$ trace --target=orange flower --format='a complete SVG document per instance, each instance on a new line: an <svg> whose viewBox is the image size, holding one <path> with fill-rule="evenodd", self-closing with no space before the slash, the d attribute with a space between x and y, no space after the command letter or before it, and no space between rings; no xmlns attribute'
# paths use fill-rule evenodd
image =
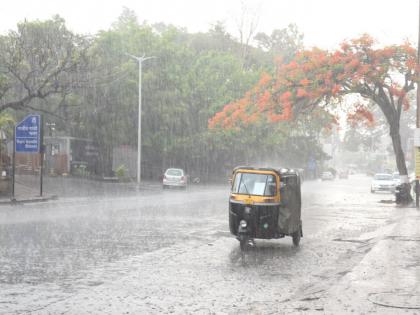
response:
<svg viewBox="0 0 420 315"><path fill-rule="evenodd" d="M258 83L259 86L264 86L268 84L272 79L272 77L268 74L264 72L261 76L261 77Z"/></svg>
<svg viewBox="0 0 420 315"><path fill-rule="evenodd" d="M260 116L258 112L253 113L251 116L250 115L247 122L251 124L256 122L258 121Z"/></svg>
<svg viewBox="0 0 420 315"><path fill-rule="evenodd" d="M288 69L296 69L298 67L298 63L297 62L293 60L293 61L290 62L287 66Z"/></svg>
<svg viewBox="0 0 420 315"><path fill-rule="evenodd" d="M359 66L360 62L358 59L352 59L349 64L352 68L357 68L355 67Z"/></svg>
<svg viewBox="0 0 420 315"><path fill-rule="evenodd" d="M331 92L333 96L336 96L341 89L341 86L337 84L336 83L333 87Z"/></svg>
<svg viewBox="0 0 420 315"><path fill-rule="evenodd" d="M401 47L403 51L407 54L412 56L416 56L417 54L416 49L411 46L409 42L405 42Z"/></svg>
<svg viewBox="0 0 420 315"><path fill-rule="evenodd" d="M301 80L300 81L299 83L304 86L308 86L310 83L310 81L306 78L305 78Z"/></svg>
<svg viewBox="0 0 420 315"><path fill-rule="evenodd" d="M289 101L289 100L292 96L292 93L289 91L285 92L280 96L280 99L281 103L285 103Z"/></svg>
<svg viewBox="0 0 420 315"><path fill-rule="evenodd" d="M337 51L335 52L331 55L331 56L330 64L334 64L333 65L342 63L342 56L341 52Z"/></svg>
<svg viewBox="0 0 420 315"><path fill-rule="evenodd" d="M345 86L345 93L351 93L360 94L360 84L385 86L388 78L394 79L394 73L407 80L399 85L395 84L388 88L391 97L398 98L402 101L404 110L409 109L409 103L406 97L406 93L400 86L412 87L411 82L416 80L420 67L417 63L416 50L407 43L399 46L395 45L379 49L375 48L373 39L368 34L355 39L343 42L340 49L330 52L319 49L306 50L300 51L290 63L286 64L276 59L275 75L271 76L266 73L262 73L257 84L247 92L244 97L228 104L224 107L221 113L216 113L213 118L209 120L209 127L239 128L247 124L251 124L263 117L269 122L277 122L292 118L295 101L304 98L308 101L306 107L319 105L315 102L324 101L329 97L336 97L343 93ZM349 120L359 123L364 122L373 126L373 116L366 107L358 106L348 116ZM328 105L333 106L334 102Z"/></svg>
<svg viewBox="0 0 420 315"><path fill-rule="evenodd" d="M308 94L305 89L299 88L298 88L296 96L300 98L300 97L304 97L308 96Z"/></svg>
<svg viewBox="0 0 420 315"><path fill-rule="evenodd" d="M387 47L382 50L382 54L385 58L389 58L393 56L396 52L396 51L395 47Z"/></svg>
<svg viewBox="0 0 420 315"><path fill-rule="evenodd" d="M341 46L340 44L342 50L345 51L346 51L350 49L350 44L347 42L343 42L342 44L341 42Z"/></svg>
<svg viewBox="0 0 420 315"><path fill-rule="evenodd" d="M403 89L398 86L394 84L390 87L390 90L389 88L391 94L396 96L397 97L403 97L407 94L406 93Z"/></svg>
<svg viewBox="0 0 420 315"><path fill-rule="evenodd" d="M353 113L349 113L347 117L348 122L353 126L354 126L359 122L365 123L367 126L372 127L374 126L374 121L373 114L363 106L359 105L358 107L357 105L355 112Z"/></svg>
<svg viewBox="0 0 420 315"><path fill-rule="evenodd" d="M368 73L370 69L370 65L366 64L361 65L358 69L357 72L357 73L362 76Z"/></svg>
<svg viewBox="0 0 420 315"><path fill-rule="evenodd" d="M264 111L271 98L271 93L267 90L258 98L257 105L258 107L261 112Z"/></svg>
<svg viewBox="0 0 420 315"><path fill-rule="evenodd" d="M416 60L414 59L416 58L409 58L408 60L407 58L406 64L407 68L411 70L415 69L417 64Z"/></svg>

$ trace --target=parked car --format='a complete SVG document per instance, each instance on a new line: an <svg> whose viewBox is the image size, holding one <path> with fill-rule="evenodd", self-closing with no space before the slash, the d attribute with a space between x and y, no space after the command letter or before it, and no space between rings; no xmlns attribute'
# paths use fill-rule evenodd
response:
<svg viewBox="0 0 420 315"><path fill-rule="evenodd" d="M376 174L375 174L372 180L371 187L371 193L374 193L378 191L384 191L388 192L395 193L395 189L396 187L394 179L392 174L384 173L378 173Z"/></svg>
<svg viewBox="0 0 420 315"><path fill-rule="evenodd" d="M176 187L184 189L186 189L188 183L188 179L186 174L183 169L175 168L170 168L165 171L165 172L163 176L162 185L163 183L163 189L169 188L172 187Z"/></svg>
<svg viewBox="0 0 420 315"><path fill-rule="evenodd" d="M321 180L334 180L334 174L333 176L332 172L328 171L324 172L321 175Z"/></svg>
<svg viewBox="0 0 420 315"><path fill-rule="evenodd" d="M401 183L400 176L399 172L395 172L392 174L395 185L396 186L397 186Z"/></svg>

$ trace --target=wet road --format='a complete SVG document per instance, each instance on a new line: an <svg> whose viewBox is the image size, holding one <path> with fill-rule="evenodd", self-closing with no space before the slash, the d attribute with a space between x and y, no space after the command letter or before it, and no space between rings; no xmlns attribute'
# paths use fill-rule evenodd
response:
<svg viewBox="0 0 420 315"><path fill-rule="evenodd" d="M43 204L34 204L0 208L0 313L72 314L177 313L279 313L322 312L324 300L328 298L328 289L355 266L372 247L377 236L392 223L393 204L379 202L394 199L390 194L369 194L370 179L361 175L355 175L347 180L305 182L302 188L303 198L302 214L304 235L299 248L293 247L289 237L280 240L258 241L252 250L242 253L236 240L229 234L227 215L228 186L193 187L188 191L147 191L125 197L119 196L66 198Z"/></svg>

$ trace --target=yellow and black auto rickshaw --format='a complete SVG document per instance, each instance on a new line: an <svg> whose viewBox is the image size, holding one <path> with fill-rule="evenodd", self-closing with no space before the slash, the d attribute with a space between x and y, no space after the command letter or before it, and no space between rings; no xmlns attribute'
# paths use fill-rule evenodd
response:
<svg viewBox="0 0 420 315"><path fill-rule="evenodd" d="M254 243L254 239L273 239L282 238L286 236L292 236L294 246L298 246L303 235L302 229L301 212L301 199L300 180L298 172L290 169L257 168L249 167L236 167L233 171L231 193L229 203L229 222L230 232L237 237L240 242L240 246L242 250L246 249L250 244Z"/></svg>

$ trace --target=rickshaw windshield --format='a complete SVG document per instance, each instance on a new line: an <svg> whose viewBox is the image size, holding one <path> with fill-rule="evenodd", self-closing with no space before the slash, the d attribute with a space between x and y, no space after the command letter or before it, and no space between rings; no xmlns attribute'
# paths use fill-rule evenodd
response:
<svg viewBox="0 0 420 315"><path fill-rule="evenodd" d="M255 195L260 196L274 196L276 192L276 181L274 175L266 174L247 173L237 172L235 176L232 188L232 193L243 194Z"/></svg>

